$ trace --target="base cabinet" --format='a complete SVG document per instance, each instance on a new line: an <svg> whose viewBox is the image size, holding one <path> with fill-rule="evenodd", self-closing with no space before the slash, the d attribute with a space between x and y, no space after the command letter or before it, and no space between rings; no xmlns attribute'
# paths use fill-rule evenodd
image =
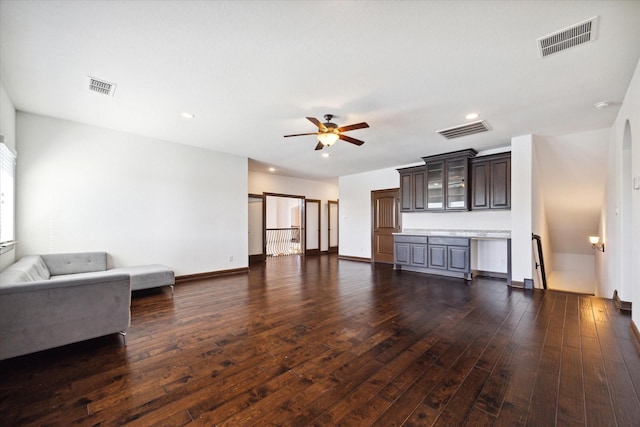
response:
<svg viewBox="0 0 640 427"><path fill-rule="evenodd" d="M399 269L464 278L470 281L470 239L458 237L423 236L401 235L394 235L394 260L395 268Z"/></svg>
<svg viewBox="0 0 640 427"><path fill-rule="evenodd" d="M470 254L469 247L448 246L448 258L447 256L448 263L448 269L452 271L457 271L465 273L468 273L470 264L469 265Z"/></svg>
<svg viewBox="0 0 640 427"><path fill-rule="evenodd" d="M428 245L429 255L429 261L428 266L431 268L443 269L447 269L447 247L439 245Z"/></svg>
<svg viewBox="0 0 640 427"><path fill-rule="evenodd" d="M427 236L394 236L394 262L396 265L400 265L420 267L427 267Z"/></svg>

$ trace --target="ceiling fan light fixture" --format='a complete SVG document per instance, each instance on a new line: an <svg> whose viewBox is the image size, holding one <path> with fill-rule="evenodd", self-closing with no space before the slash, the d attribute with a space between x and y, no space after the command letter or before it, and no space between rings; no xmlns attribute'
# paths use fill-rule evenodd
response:
<svg viewBox="0 0 640 427"><path fill-rule="evenodd" d="M325 146L329 147L335 143L339 138L339 134L332 132L326 132L322 133L318 133L318 140Z"/></svg>

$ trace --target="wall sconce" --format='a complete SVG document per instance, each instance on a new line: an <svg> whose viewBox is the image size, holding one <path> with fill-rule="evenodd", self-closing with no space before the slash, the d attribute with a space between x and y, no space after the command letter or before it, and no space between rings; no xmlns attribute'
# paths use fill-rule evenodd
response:
<svg viewBox="0 0 640 427"><path fill-rule="evenodd" d="M589 240L592 246L592 248L596 249L602 252L604 252L604 243L599 243L599 236L589 236Z"/></svg>

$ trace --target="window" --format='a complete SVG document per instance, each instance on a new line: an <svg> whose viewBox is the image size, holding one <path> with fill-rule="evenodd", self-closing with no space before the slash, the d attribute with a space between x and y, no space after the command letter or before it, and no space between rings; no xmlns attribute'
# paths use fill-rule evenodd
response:
<svg viewBox="0 0 640 427"><path fill-rule="evenodd" d="M0 248L4 248L12 245L15 239L14 232L15 193L14 192L15 162L16 156L5 143L0 142Z"/></svg>

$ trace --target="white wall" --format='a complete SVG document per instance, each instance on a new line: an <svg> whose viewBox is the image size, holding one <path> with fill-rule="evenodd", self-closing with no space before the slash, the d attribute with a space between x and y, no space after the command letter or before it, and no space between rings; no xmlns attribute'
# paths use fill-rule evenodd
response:
<svg viewBox="0 0 640 427"><path fill-rule="evenodd" d="M554 269L548 272L548 289L558 290L588 294L595 294L596 280L594 255L585 255L570 253L553 253L551 258L555 267Z"/></svg>
<svg viewBox="0 0 640 427"><path fill-rule="evenodd" d="M546 274L548 283L554 267L553 262L553 255L545 205L543 194L543 190L540 175L540 165L536 150L533 151L532 182L532 232L540 237ZM543 288L541 268L534 270L534 284L536 288ZM535 259L540 263L537 253L536 245L534 243L533 248Z"/></svg>
<svg viewBox="0 0 640 427"><path fill-rule="evenodd" d="M416 212L403 214L403 228L410 229L453 229L476 230L510 230L511 226L511 211L507 210L480 210L476 211L450 212Z"/></svg>
<svg viewBox="0 0 640 427"><path fill-rule="evenodd" d="M512 138L511 151L512 170L511 185L511 214L512 224L511 228L512 246L512 281L522 282L526 279L532 279L534 275L532 234L532 219L533 205L532 201L533 181L533 151L534 135L525 135Z"/></svg>
<svg viewBox="0 0 640 427"><path fill-rule="evenodd" d="M363 258L371 258L371 191L394 188L399 188L399 173L394 169L385 169L340 177L339 181L340 199L339 222L339 255Z"/></svg>
<svg viewBox="0 0 640 427"><path fill-rule="evenodd" d="M301 204L302 199L285 197L267 196L266 199L266 228L289 228L297 225L299 221L297 209Z"/></svg>
<svg viewBox="0 0 640 427"><path fill-rule="evenodd" d="M15 129L16 123L16 112L13 104L1 80L0 83L0 135L4 135L4 143L16 153L16 133ZM15 248L8 250L4 253L0 255L0 272L15 261Z"/></svg>
<svg viewBox="0 0 640 427"><path fill-rule="evenodd" d="M303 196L308 199L316 199L321 201L321 250L324 251L328 250L328 228L327 224L328 212L328 200L338 200L338 187L337 182L331 181L317 181L288 177L274 174L270 174L253 171L248 171L248 185L249 193L254 194L273 193L290 195Z"/></svg>
<svg viewBox="0 0 640 427"><path fill-rule="evenodd" d="M622 156L625 127L629 121L631 133L631 176L640 178L640 61L639 60L634 74L611 131L609 158L606 192L606 211L601 217L600 228L605 245L605 252L597 256L606 258L596 263L596 274L600 282L597 287L599 295L610 298L616 288L622 300L631 301L634 307L632 318L636 326L640 326L640 254L640 190L631 189L631 232L623 231L622 205L624 184L622 180L623 160ZM629 263L631 267L631 279L629 283L623 281L620 273ZM631 250L624 250L626 239L630 239Z"/></svg>
<svg viewBox="0 0 640 427"><path fill-rule="evenodd" d="M182 145L31 114L19 112L17 116L18 151L17 180L18 184L17 215L18 254L69 252L100 250L109 252L113 266L129 266L153 263L161 263L172 267L178 275L184 275L246 267L248 263L247 159Z"/></svg>

